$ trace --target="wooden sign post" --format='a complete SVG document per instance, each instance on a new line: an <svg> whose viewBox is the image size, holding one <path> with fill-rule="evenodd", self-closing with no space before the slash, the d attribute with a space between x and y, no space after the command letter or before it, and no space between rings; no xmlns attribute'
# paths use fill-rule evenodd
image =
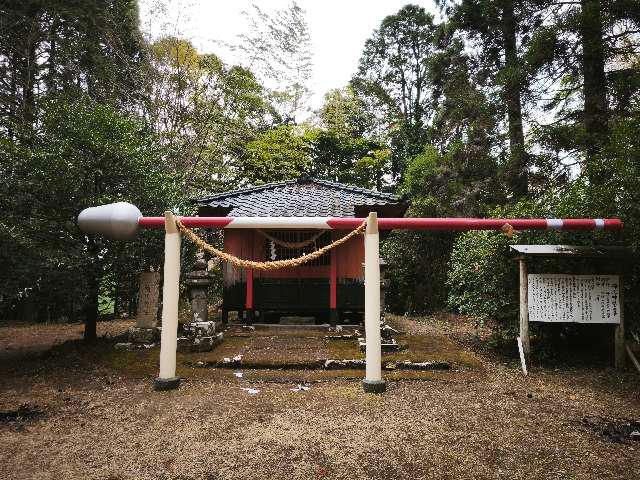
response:
<svg viewBox="0 0 640 480"><path fill-rule="evenodd" d="M528 304L528 277L527 264L525 258L519 258L519 280L520 288L519 297L520 301L519 320L520 337L524 356L527 358L530 353L529 321Z"/></svg>
<svg viewBox="0 0 640 480"><path fill-rule="evenodd" d="M528 274L526 256L550 257L567 256L605 259L609 254L613 257L619 257L626 253L625 249L609 248L577 247L557 245L515 245L511 248L521 254L517 258L519 265L520 289L520 338L525 356L530 353L529 322L610 324L615 325L614 341L615 347L615 368L623 368L625 361L623 283L621 275L598 274L588 275L556 274Z"/></svg>

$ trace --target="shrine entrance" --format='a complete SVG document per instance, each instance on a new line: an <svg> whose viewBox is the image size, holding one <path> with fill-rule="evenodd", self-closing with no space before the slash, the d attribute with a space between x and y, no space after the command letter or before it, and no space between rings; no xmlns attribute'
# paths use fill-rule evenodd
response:
<svg viewBox="0 0 640 480"><path fill-rule="evenodd" d="M165 212L165 217L143 217L140 211L133 205L122 202L114 204L85 209L78 217L79 227L88 233L101 234L118 239L129 239L136 235L139 228L165 228L165 253L160 368L160 373L155 382L156 390L176 389L180 381L176 374L176 356L180 268L180 248L182 235L186 236L200 249L215 255L228 264L251 270L274 270L299 266L316 259L357 236L364 234L364 264L366 363L363 385L365 392L378 393L385 391L385 383L382 377L380 315L380 287L379 230L401 229L424 230L499 230L506 231L532 229L601 229L620 230L623 223L616 219L500 219L446 218L377 218L376 212L370 212L367 218L287 217L252 218L214 217L177 217L171 212ZM261 228L306 228L322 230L346 230L350 232L324 247L298 258L262 262L240 258L210 245L192 231L193 227L254 229Z"/></svg>

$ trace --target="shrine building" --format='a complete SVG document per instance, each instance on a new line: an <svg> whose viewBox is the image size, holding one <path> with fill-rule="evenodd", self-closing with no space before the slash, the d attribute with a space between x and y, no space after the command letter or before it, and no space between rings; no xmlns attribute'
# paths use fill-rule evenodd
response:
<svg viewBox="0 0 640 480"><path fill-rule="evenodd" d="M317 259L299 267L269 271L241 269L225 262L223 269L223 289L222 320L226 323L230 312L235 311L249 323L255 319L261 322L278 321L281 316L294 315L314 317L316 322L330 321L333 325L348 318L360 318L364 309L364 276L363 272L364 246L362 235L350 240ZM408 207L408 203L398 196L349 185L305 177L298 179L268 184L210 195L195 200L199 216L260 217L338 217L365 218L370 211L376 211L379 217L402 217ZM320 248L349 233L341 230L277 229L224 229L224 250L238 258L264 261L296 258Z"/></svg>

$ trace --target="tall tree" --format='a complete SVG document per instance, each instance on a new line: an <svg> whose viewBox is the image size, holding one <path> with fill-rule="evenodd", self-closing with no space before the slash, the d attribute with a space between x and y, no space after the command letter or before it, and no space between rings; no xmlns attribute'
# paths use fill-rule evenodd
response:
<svg viewBox="0 0 640 480"><path fill-rule="evenodd" d="M426 12L424 8L414 5L407 5L396 14L385 17L380 26L366 42L359 62L358 71L351 83L358 94L371 104L371 109L377 113L380 122L384 123L390 134L392 149L392 173L395 178L401 178L408 159L420 152L427 139L426 132L431 113L428 107L430 95L428 69L428 60L434 48L433 44L435 28L432 15Z"/></svg>
<svg viewBox="0 0 640 480"><path fill-rule="evenodd" d="M281 125L274 128L264 131L246 146L247 155L238 173L240 178L239 183L258 184L296 178L309 171L311 159L310 154L312 140L315 132L305 126Z"/></svg>
<svg viewBox="0 0 640 480"><path fill-rule="evenodd" d="M187 195L192 196L229 187L236 181L239 169L246 156L246 145L269 126L274 115L263 88L249 70L236 66L226 66L215 54L201 54L186 40L174 37L165 37L156 41L150 48L151 63L147 80L147 100L144 105L144 112L166 149L165 166L175 173Z"/></svg>
<svg viewBox="0 0 640 480"><path fill-rule="evenodd" d="M139 119L118 113L113 107L97 104L87 97L72 100L64 97L44 102L42 118L28 144L12 141L5 136L0 139L0 173L3 178L0 188L0 206L5 213L0 241L0 261L10 268L2 269L0 298L5 305L30 294L39 300L41 318L53 320L62 316L73 319L79 305L84 305L85 338L92 341L96 335L95 324L98 314L98 295L100 283L106 274L114 271L113 263L134 275L149 266L160 264L159 238L152 234L131 245L82 234L77 228L75 219L81 209L93 205L125 200L135 204L144 211L159 211L177 203L177 184L165 173L157 161L161 153L152 133Z"/></svg>
<svg viewBox="0 0 640 480"><path fill-rule="evenodd" d="M528 192L528 175L529 161L525 146L522 111L522 76L518 54L517 42L518 22L515 11L514 0L502 0L501 17L502 40L504 51L504 97L507 109L508 126L510 150L510 159L507 171L507 179L510 185L514 197L519 198L526 196Z"/></svg>
<svg viewBox="0 0 640 480"><path fill-rule="evenodd" d="M342 89L336 89L326 93L324 104L317 113L318 128L312 144L312 159L311 172L315 177L382 190L386 183L384 178L388 172L390 153L386 144L376 134L373 126L375 121L367 110L362 99L356 95L350 86Z"/></svg>
<svg viewBox="0 0 640 480"><path fill-rule="evenodd" d="M465 45L460 33L449 23L444 23L439 26L436 42L437 48L429 62L429 75L433 87L431 106L434 116L430 126L430 135L433 144L438 146L441 152L446 151L452 143L460 143L466 145L469 160L485 156L494 156L493 151L500 141L500 110L496 100L486 93L490 84L479 70L477 63L465 50Z"/></svg>
<svg viewBox="0 0 640 480"><path fill-rule="evenodd" d="M605 69L605 48L603 35L602 8L600 0L581 0L581 8L579 24L579 29L582 48L581 62L583 81L584 111L584 129L589 134L585 137L586 143L586 152L588 156L596 155L602 148L606 141L608 130L608 115L607 88Z"/></svg>
<svg viewBox="0 0 640 480"><path fill-rule="evenodd" d="M493 81L500 90L501 98L504 103L509 143L509 158L505 170L505 177L514 200L527 196L529 183L528 177L531 160L526 148L523 121L523 96L527 88L525 63L522 59L523 45L527 43L529 32L540 21L540 17L527 0L463 0L459 2L440 0L440 5L444 6L454 25L464 31L476 50L478 59L482 60L479 65Z"/></svg>
<svg viewBox="0 0 640 480"><path fill-rule="evenodd" d="M0 71L3 79L0 83L0 112L5 126L19 124L23 126L32 126L38 115L38 99L48 94L64 92L72 94L85 93L97 101L106 102L132 109L138 104L141 83L140 78L144 61L144 45L138 26L137 0L76 1L66 2L55 0L26 0L19 2L4 2L0 5L3 27L0 31Z"/></svg>
<svg viewBox="0 0 640 480"><path fill-rule="evenodd" d="M618 118L632 116L631 103L640 90L640 73L630 60L640 47L640 7L636 2L624 0L582 0L573 2L552 1L539 3L539 9L546 21L535 32L525 58L538 72L532 87L539 92L543 107L554 114L556 121L544 123L537 129L542 146L554 152L564 152L570 166L580 164L592 184L601 184L607 181L607 166L599 163L598 169L590 168L597 162L598 156L608 142L613 114Z"/></svg>
<svg viewBox="0 0 640 480"><path fill-rule="evenodd" d="M312 60L311 41L305 12L295 0L284 8L269 12L252 3L251 10L244 13L249 28L239 36L239 43L230 47L243 56L243 65L255 72L260 80L269 90L272 102L276 105L282 120L287 123L295 123L308 111L311 92L309 84L312 72Z"/></svg>

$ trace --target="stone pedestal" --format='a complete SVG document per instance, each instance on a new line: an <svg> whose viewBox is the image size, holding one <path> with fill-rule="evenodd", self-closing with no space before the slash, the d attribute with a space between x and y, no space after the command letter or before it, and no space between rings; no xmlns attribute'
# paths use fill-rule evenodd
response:
<svg viewBox="0 0 640 480"><path fill-rule="evenodd" d="M208 336L197 336L193 337L189 336L182 336L177 339L177 351L180 352L185 353L206 352L211 350L222 342L224 337L222 332Z"/></svg>
<svg viewBox="0 0 640 480"><path fill-rule="evenodd" d="M160 339L160 329L156 327L157 328L142 328L137 326L133 327L129 330L129 338L130 342L135 343L152 344L158 342Z"/></svg>
<svg viewBox="0 0 640 480"><path fill-rule="evenodd" d="M184 353L201 352L210 351L223 340L223 333L215 333L215 322L211 321L205 322L191 322L183 326L183 335L178 338L177 343L177 350Z"/></svg>

